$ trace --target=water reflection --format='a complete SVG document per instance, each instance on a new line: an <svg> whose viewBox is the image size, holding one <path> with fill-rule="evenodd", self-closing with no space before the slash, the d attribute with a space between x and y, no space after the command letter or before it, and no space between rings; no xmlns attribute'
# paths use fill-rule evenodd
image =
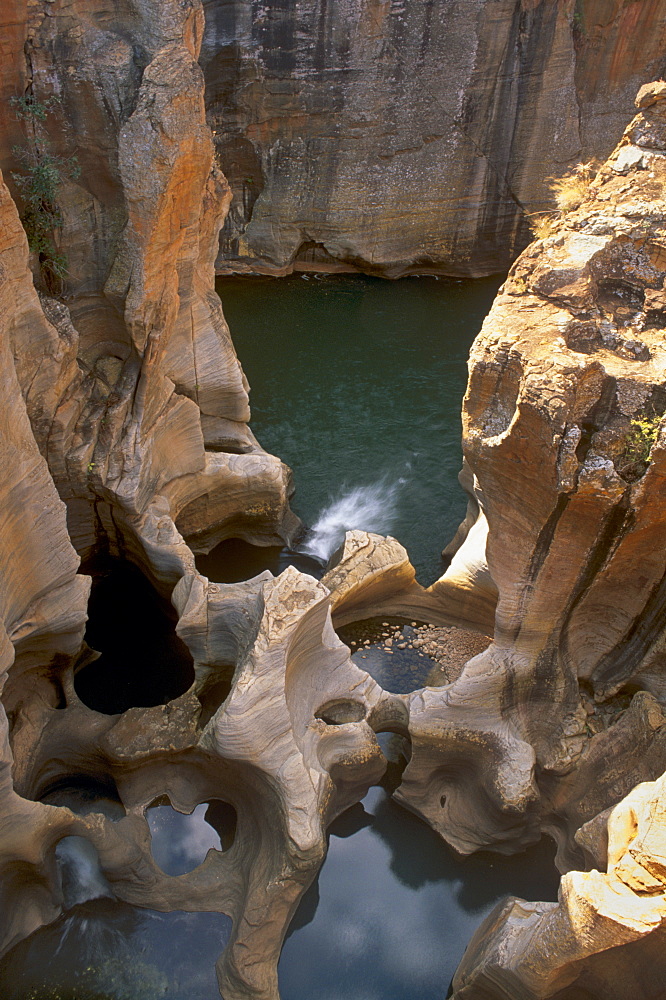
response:
<svg viewBox="0 0 666 1000"><path fill-rule="evenodd" d="M340 1000L344 997L366 1000L441 1000L474 930L499 898L510 892L528 899L556 899L559 879L553 865L554 847L547 839L521 856L507 858L490 855L461 858L454 854L427 825L395 804L382 788L372 788L362 804L345 813L331 828L329 854L316 882L306 894L284 947L279 967L282 1000Z"/></svg>
<svg viewBox="0 0 666 1000"><path fill-rule="evenodd" d="M5 1000L158 1000L211 1000L219 996L214 965L230 936L231 919L221 913L157 913L107 899L98 899L73 908L53 923L37 931L10 951L0 964L0 996Z"/></svg>
<svg viewBox="0 0 666 1000"><path fill-rule="evenodd" d="M145 812L151 833L151 847L153 856L158 866L168 875L182 875L191 871L203 862L210 848L221 851L229 848L233 842L236 824L236 813L232 806L220 800L200 804L189 814L180 813L167 803L155 804Z"/></svg>

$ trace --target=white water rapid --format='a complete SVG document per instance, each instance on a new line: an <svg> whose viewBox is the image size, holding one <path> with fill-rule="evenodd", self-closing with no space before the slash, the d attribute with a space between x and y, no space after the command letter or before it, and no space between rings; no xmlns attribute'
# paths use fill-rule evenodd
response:
<svg viewBox="0 0 666 1000"><path fill-rule="evenodd" d="M87 838L76 836L69 836L62 839L58 844L55 852L61 879L63 897L66 908L102 897L113 897L114 895L100 867L97 851L92 843Z"/></svg>
<svg viewBox="0 0 666 1000"><path fill-rule="evenodd" d="M340 497L332 501L322 512L297 549L299 553L313 557L325 565L336 550L342 543L347 530L358 529L381 534L390 534L398 512L399 495L407 479L402 477L391 482L386 475L374 483L346 490Z"/></svg>

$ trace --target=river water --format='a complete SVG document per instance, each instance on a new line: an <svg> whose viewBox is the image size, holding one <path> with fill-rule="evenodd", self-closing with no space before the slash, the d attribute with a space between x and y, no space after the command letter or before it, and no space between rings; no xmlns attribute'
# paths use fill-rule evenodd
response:
<svg viewBox="0 0 666 1000"><path fill-rule="evenodd" d="M465 513L465 499L456 480L461 461L459 414L469 349L500 280L458 281L412 278L393 283L367 277L295 277L284 279L225 279L218 284L237 350L252 387L252 426L262 444L293 467L296 482L295 511L316 530L309 540L311 556L323 557L347 526L392 533L405 544L424 584L441 572L440 553ZM384 733L379 739L392 764L388 787L375 787L331 826L327 859L296 913L279 964L282 1000L443 1000L470 935L495 903L507 893L540 900L556 899L558 879L552 862L554 849L547 839L519 857L457 857L424 822L397 806L387 794L399 779L400 739ZM116 901L87 843L68 837L56 854L70 907L57 921L17 945L0 964L0 996L10 1000L212 1000L216 995L214 964L230 933L230 918L218 913L155 913ZM174 647L172 622L165 615L164 652L141 651L141 658L177 664L167 677L137 687L131 676L109 688L107 673L118 675L111 616L127 613L124 594L145 585L138 578L114 582L114 567L105 567L96 588L89 634L104 654L79 681L80 695L96 710L114 713L132 705L158 704L187 686L190 666ZM156 863L168 874L181 875L201 864L208 850L225 850L234 834L234 817L224 803L201 804L188 818L174 813L168 803L156 802L148 814ZM247 578L262 569L266 559L278 572L285 562L278 549L262 555L232 540L198 564L214 578ZM83 812L102 810L113 819L124 812L112 790L77 787L57 792L48 800ZM396 689L409 690L417 681L398 677Z"/></svg>
<svg viewBox="0 0 666 1000"><path fill-rule="evenodd" d="M216 283L238 354L251 386L252 428L264 448L282 458L293 470L296 489L292 507L309 526L320 525L319 545L328 552L349 526L393 534L406 546L421 582L429 585L442 571L440 554L464 516L466 501L456 478L461 467L460 408L466 384L468 352L502 280L497 277L474 280L408 278L393 282L365 276L328 276L298 275L287 278L223 278Z"/></svg>

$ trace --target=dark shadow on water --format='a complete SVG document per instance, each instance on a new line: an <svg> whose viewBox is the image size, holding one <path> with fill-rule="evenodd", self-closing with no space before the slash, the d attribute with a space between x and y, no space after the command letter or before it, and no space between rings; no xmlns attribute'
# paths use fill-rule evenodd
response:
<svg viewBox="0 0 666 1000"><path fill-rule="evenodd" d="M148 707L166 703L187 691L194 680L193 661L188 649L175 633L177 615L170 603L161 597L138 568L127 561L108 559L81 569L93 577L85 639L89 646L102 654L99 658L81 668L75 675L75 690L80 699L90 708L105 714L121 713L132 707Z"/></svg>
<svg viewBox="0 0 666 1000"><path fill-rule="evenodd" d="M511 894L532 900L556 900L560 877L554 865L555 845L551 838L545 837L528 851L517 855L505 856L483 851L469 856L459 855L446 845L432 828L389 798L383 798L374 812L372 828L391 851L390 870L403 885L416 890L429 883L445 881L456 885L455 897L460 907L470 914L479 913L504 895Z"/></svg>
<svg viewBox="0 0 666 1000"><path fill-rule="evenodd" d="M341 838L347 838L353 836L363 829L373 824L373 817L365 811L362 804L359 802L343 812L331 825L329 829L329 834Z"/></svg>

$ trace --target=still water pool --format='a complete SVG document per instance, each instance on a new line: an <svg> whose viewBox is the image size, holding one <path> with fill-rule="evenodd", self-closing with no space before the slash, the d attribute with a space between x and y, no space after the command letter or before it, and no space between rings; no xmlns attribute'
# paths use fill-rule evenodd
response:
<svg viewBox="0 0 666 1000"><path fill-rule="evenodd" d="M559 879L553 866L554 846L547 838L522 855L509 858L486 854L463 858L450 851L426 824L397 805L380 786L371 789L363 801L346 812L331 826L328 856L318 878L302 901L281 954L279 978L283 1000L443 1000L472 933L501 897L510 893L532 900L556 899Z"/></svg>
<svg viewBox="0 0 666 1000"><path fill-rule="evenodd" d="M520 856L509 858L485 854L463 859L450 851L426 824L394 803L383 787L372 787L362 802L348 810L330 827L329 853L318 878L305 895L293 921L278 967L282 1000L443 1000L470 936L498 899L509 892L532 900L556 899L558 880L552 861L555 847L546 839ZM21 942L0 962L0 997L11 1000L216 1000L215 962L229 937L232 921L221 913L157 913L116 901L108 884L99 890L99 873L92 879L90 858L83 868L64 870L71 883L85 879L88 888L102 895L76 904L53 923ZM171 836L158 839L156 854L162 868L176 874L200 864L210 846L224 847L224 834L211 839L202 809L180 819ZM396 758L399 739L386 734L380 737L387 756Z"/></svg>
<svg viewBox="0 0 666 1000"><path fill-rule="evenodd" d="M441 573L440 551L449 542L465 513L466 501L456 479L461 466L460 407L466 384L468 351L491 304L501 279L497 277L473 280L407 278L393 283L368 276L295 276L288 278L222 278L216 282L236 348L251 387L252 427L263 447L282 458L294 471L296 491L292 507L307 524L314 526L328 507L328 520L395 535L407 548L422 583L429 584Z"/></svg>

